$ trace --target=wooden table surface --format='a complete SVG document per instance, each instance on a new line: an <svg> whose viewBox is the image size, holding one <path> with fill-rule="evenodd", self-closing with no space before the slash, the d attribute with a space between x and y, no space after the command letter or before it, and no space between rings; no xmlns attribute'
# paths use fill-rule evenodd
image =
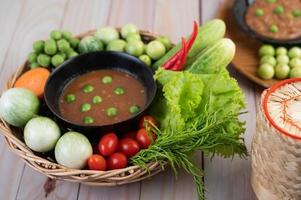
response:
<svg viewBox="0 0 301 200"><path fill-rule="evenodd" d="M191 30L193 20L195 19L202 23L213 18L223 0L86 0L0 0L0 25L2 33L0 37L0 87L3 88L5 82L14 71L26 58L27 54L31 51L33 40L47 38L52 29L67 29L76 34L105 25L120 26L126 23L135 23L139 28L157 32L170 36L174 42L179 41L180 36L188 34ZM2 135L0 141L0 199L8 200L13 199L74 199L85 200L89 199L118 200L154 200L158 199L165 200L189 200L196 199L196 193L192 178L182 171L176 181L171 170L167 170L151 179L132 184L110 188L85 186L81 184L60 181L52 182L47 181L47 177L35 171L24 163L20 158L9 151ZM206 195L208 200L251 200L256 199L250 185L250 157L246 160L236 158L227 160L217 157L211 159L198 154L199 166L205 170L205 184L207 191ZM247 123L244 137L249 150L252 136L255 131L256 106L260 89L254 84L230 67L231 73L238 81L245 94L248 105L248 113L241 116ZM45 190L45 182L51 185L50 190Z"/></svg>

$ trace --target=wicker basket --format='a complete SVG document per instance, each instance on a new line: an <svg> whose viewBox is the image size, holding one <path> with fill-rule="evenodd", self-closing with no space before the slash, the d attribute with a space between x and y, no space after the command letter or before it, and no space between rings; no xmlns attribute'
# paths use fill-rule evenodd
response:
<svg viewBox="0 0 301 200"><path fill-rule="evenodd" d="M125 184L139 181L150 177L164 170L167 165L167 161L160 165L160 164L156 162L147 164L146 167L132 166L122 169L106 171L80 170L74 169L70 169L58 164L51 158L44 155L35 153L28 148L23 141L23 134L22 130L11 126L2 119L0 120L0 131L4 136L9 148L15 153L21 157L22 157L25 162L34 169L42 173L51 178L83 183L83 184L99 186L112 186ZM17 78L28 69L27 63L22 64L8 81L6 85L5 90L12 88ZM155 39L156 35L146 31L140 31L143 41L149 41ZM79 35L76 37L81 38L85 36L94 34L96 30L92 30Z"/></svg>
<svg viewBox="0 0 301 200"><path fill-rule="evenodd" d="M257 116L257 126L255 135L252 144L252 171L251 180L253 188L257 196L260 200L297 199L301 199L301 114L301 78L296 79L290 79L280 82L262 93L259 113Z"/></svg>

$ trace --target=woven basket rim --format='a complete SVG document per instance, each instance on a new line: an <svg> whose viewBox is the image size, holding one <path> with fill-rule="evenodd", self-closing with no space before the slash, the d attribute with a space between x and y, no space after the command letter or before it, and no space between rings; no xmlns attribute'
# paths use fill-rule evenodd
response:
<svg viewBox="0 0 301 200"><path fill-rule="evenodd" d="M272 126L278 130L281 133L287 136L301 141L301 136L295 135L290 133L276 124L276 123L273 119L268 110L268 102L269 98L273 92L274 92L279 88L287 84L298 82L301 82L301 78L290 78L292 79L287 79L279 82L273 85L272 87L262 92L261 97L263 97L263 109L265 115L268 120ZM266 93L264 97L263 96L265 91L266 91Z"/></svg>

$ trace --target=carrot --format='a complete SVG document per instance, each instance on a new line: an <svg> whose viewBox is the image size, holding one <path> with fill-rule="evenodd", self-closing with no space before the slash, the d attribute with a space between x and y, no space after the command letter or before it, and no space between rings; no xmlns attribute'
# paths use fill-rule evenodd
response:
<svg viewBox="0 0 301 200"><path fill-rule="evenodd" d="M37 97L42 98L43 98L44 92L44 88L47 80L50 74L50 73L47 69L38 67L40 68L38 68L32 69L26 72L18 78L16 82L15 83L14 87L19 88L23 88L31 90Z"/></svg>

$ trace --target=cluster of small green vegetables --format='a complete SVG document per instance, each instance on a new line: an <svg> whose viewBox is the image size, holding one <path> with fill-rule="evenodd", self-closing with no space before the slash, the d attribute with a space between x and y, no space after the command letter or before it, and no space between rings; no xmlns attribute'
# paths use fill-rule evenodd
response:
<svg viewBox="0 0 301 200"><path fill-rule="evenodd" d="M63 63L66 60L79 54L106 50L109 51L115 51L124 52L137 57L147 65L151 66L153 62L161 58L164 54L172 48L172 44L169 38L165 36L160 36L146 44L144 43L137 27L133 24L126 24L121 29L120 33L114 27L104 27L97 30L95 34L84 37L80 40L72 36L72 34L68 31L53 30L50 34L50 39L45 41L41 40L35 41L33 45L33 52L29 53L28 60L31 68L42 67L56 67Z"/></svg>
<svg viewBox="0 0 301 200"><path fill-rule="evenodd" d="M177 168L183 168L194 177L199 199L204 199L202 177L202 172L193 161L191 155L198 150L210 155L219 155L225 157L230 157L236 154L243 157L248 154L241 135L244 131L244 122L239 121L238 117L245 106L244 96L235 79L231 78L226 68L233 58L235 53L235 44L229 39L223 38L225 33L225 25L223 21L219 20L212 20L198 28L198 33L190 51L188 52L186 62L182 71L172 70L167 70L162 67L178 52L181 51L181 43L177 45L172 49L163 57L155 63L153 67L157 69L155 73L155 78L158 82L159 88L156 98L149 111L160 123L160 129L155 129L155 133L157 137L156 141L147 149L141 150L137 155L130 159L131 164L143 166L150 162L155 161L162 164L167 160L177 175Z"/></svg>
<svg viewBox="0 0 301 200"><path fill-rule="evenodd" d="M79 45L79 53L85 53L105 50L110 51L114 51L125 52L129 54L137 57L145 63L146 65L151 66L152 62L158 60L173 46L169 38L165 36L160 36L156 39L146 44L142 40L142 38L137 27L133 24L125 24L121 29L119 34L118 30L112 27L104 27L97 30L94 36L87 36L82 39Z"/></svg>
<svg viewBox="0 0 301 200"><path fill-rule="evenodd" d="M56 67L63 63L66 60L70 58L78 55L77 47L80 41L79 39L73 37L69 31L65 31L53 30L50 34L50 39L44 41L42 40L35 41L33 45L33 52L29 53L28 58L29 63L31 68L44 67Z"/></svg>
<svg viewBox="0 0 301 200"><path fill-rule="evenodd" d="M271 45L265 44L260 47L259 52L260 60L260 64L257 70L257 73L260 78L268 80L274 78L281 79L301 77L301 47L293 47L289 49L283 47L279 47L275 48Z"/></svg>

